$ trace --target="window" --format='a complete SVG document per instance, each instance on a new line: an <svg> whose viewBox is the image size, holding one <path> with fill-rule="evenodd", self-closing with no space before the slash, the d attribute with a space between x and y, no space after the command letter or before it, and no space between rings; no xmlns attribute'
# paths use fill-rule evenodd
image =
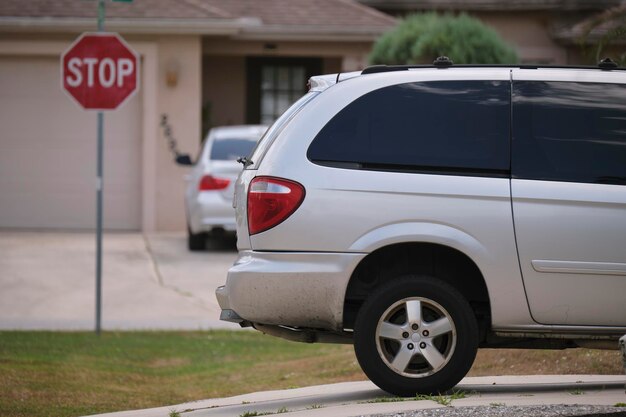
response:
<svg viewBox="0 0 626 417"><path fill-rule="evenodd" d="M247 123L254 124L259 123L270 125L294 103L308 91L307 82L310 77L321 73L321 59L317 58L249 57L247 61Z"/></svg>
<svg viewBox="0 0 626 417"><path fill-rule="evenodd" d="M512 173L514 178L591 183L626 184L626 85L591 83L519 81L514 83L513 110L513 142Z"/></svg>
<svg viewBox="0 0 626 417"><path fill-rule="evenodd" d="M235 160L240 157L244 156L248 156L257 143L257 138L222 138L220 139L215 139L212 145L210 159L213 160Z"/></svg>
<svg viewBox="0 0 626 417"><path fill-rule="evenodd" d="M497 81L445 81L401 84L387 87L368 93L354 101L336 115L320 132L309 147L308 158L317 163L335 165L356 164L362 169L410 170L443 173L454 173L472 175L508 175L509 165L510 83Z"/></svg>
<svg viewBox="0 0 626 417"><path fill-rule="evenodd" d="M296 101L306 93L305 67L301 66L284 66L268 65L262 67L261 88L261 123L268 125L272 123Z"/></svg>

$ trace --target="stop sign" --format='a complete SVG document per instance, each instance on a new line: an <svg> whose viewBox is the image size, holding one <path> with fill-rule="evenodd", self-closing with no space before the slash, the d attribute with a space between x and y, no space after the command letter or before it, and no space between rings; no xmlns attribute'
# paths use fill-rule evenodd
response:
<svg viewBox="0 0 626 417"><path fill-rule="evenodd" d="M139 57L124 41L117 33L83 33L64 53L61 58L62 88L85 109L102 110L114 110L135 92L139 84L138 75Z"/></svg>

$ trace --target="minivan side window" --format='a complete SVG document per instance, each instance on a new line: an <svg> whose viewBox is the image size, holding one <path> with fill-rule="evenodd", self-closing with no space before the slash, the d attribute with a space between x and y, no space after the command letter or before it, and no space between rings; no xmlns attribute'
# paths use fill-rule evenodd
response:
<svg viewBox="0 0 626 417"><path fill-rule="evenodd" d="M587 183L626 184L626 85L595 83L516 81L513 88L512 174L513 178Z"/></svg>
<svg viewBox="0 0 626 417"><path fill-rule="evenodd" d="M318 134L310 145L307 155L312 162L323 165L351 168L408 171L443 174L508 176L510 169L510 81L438 81L408 83L385 87L368 93L355 100L334 116Z"/></svg>

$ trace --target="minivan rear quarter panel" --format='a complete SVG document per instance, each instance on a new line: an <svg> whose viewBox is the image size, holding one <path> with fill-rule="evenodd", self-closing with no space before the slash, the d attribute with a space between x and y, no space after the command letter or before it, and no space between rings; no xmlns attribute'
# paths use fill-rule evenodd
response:
<svg viewBox="0 0 626 417"><path fill-rule="evenodd" d="M489 293L498 295L491 298L493 327L532 324L525 297L516 251L510 201L510 182L508 178L391 172L336 168L315 164L305 157L312 140L336 113L354 100L373 89L402 83L466 79L510 82L510 69L480 70L465 68L452 70L436 70L405 71L393 74L375 74L354 78L331 87L309 104L305 112L298 113L267 153L256 174L278 176L306 184L306 196L300 208L289 218L273 229L251 236L251 248L256 251L314 251L368 253L389 244L415 241L439 243L463 252L475 262L484 276Z"/></svg>

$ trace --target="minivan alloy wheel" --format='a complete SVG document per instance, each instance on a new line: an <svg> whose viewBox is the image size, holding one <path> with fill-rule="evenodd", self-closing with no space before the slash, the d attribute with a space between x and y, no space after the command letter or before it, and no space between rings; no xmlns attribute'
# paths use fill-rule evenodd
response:
<svg viewBox="0 0 626 417"><path fill-rule="evenodd" d="M417 394L436 394L453 388L468 372L475 358L479 341L479 332L474 312L466 298L454 287L442 279L431 276L404 274L396 277L372 291L359 310L354 326L354 348L357 359L362 369L372 382L389 393L401 396L413 396Z"/></svg>
<svg viewBox="0 0 626 417"><path fill-rule="evenodd" d="M445 366L453 355L456 343L456 330L450 314L440 305L432 300L421 297L411 297L396 302L385 311L379 320L376 332L376 341L378 352L383 360L392 370L401 375L408 377L417 378L429 375L437 372Z"/></svg>

